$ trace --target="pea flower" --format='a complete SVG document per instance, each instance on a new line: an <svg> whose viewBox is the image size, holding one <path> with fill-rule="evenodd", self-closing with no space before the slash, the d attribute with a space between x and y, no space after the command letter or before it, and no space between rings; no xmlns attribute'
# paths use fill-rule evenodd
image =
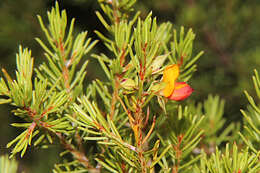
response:
<svg viewBox="0 0 260 173"><path fill-rule="evenodd" d="M174 64L166 67L163 73L163 81L166 85L164 89L162 91L162 95L172 100L179 101L183 100L190 96L192 94L193 90L187 83L183 82L176 82L180 72L179 67L179 65L175 64Z"/></svg>

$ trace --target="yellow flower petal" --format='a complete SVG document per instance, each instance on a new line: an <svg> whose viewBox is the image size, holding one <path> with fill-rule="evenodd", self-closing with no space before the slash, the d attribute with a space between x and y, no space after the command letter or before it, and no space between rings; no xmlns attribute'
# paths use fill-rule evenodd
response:
<svg viewBox="0 0 260 173"><path fill-rule="evenodd" d="M163 95L166 97L170 96L172 93L174 89L174 83L172 84L167 84L163 91Z"/></svg>
<svg viewBox="0 0 260 173"><path fill-rule="evenodd" d="M171 65L170 65L165 68L163 74L163 82L175 81L178 77L179 75L179 66L175 64Z"/></svg>
<svg viewBox="0 0 260 173"><path fill-rule="evenodd" d="M166 86L163 91L164 96L167 97L171 95L173 91L175 86L175 82L179 75L179 66L175 64L173 65L169 65L171 66L166 67L163 73L163 82L166 83Z"/></svg>

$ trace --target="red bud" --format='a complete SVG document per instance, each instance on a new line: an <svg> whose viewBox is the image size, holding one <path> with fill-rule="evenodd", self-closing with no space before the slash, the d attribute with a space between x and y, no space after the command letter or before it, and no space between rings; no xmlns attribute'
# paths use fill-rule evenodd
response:
<svg viewBox="0 0 260 173"><path fill-rule="evenodd" d="M194 90L186 83L184 82L176 82L175 84L175 88L173 92L168 98L172 100L179 101L183 100L190 96Z"/></svg>

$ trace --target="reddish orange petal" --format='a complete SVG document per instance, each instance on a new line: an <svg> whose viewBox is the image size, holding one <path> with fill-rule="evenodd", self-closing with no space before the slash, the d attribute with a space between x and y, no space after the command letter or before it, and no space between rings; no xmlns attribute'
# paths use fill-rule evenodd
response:
<svg viewBox="0 0 260 173"><path fill-rule="evenodd" d="M179 75L179 66L175 64L173 65L167 66L164 71L163 74L163 82L166 83L166 86L163 91L163 95L166 97L169 97L172 93L175 87L175 82Z"/></svg>
<svg viewBox="0 0 260 173"><path fill-rule="evenodd" d="M175 88L173 92L168 98L172 100L179 101L183 100L190 96L194 90L186 83L184 82L176 82L175 84Z"/></svg>

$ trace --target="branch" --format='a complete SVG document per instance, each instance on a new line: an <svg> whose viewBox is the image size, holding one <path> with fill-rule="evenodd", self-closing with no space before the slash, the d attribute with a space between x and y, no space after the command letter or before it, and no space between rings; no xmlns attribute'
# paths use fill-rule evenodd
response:
<svg viewBox="0 0 260 173"><path fill-rule="evenodd" d="M88 159L85 155L85 154L76 149L73 145L66 141L66 139L59 133L55 133L60 140L61 143L64 147L66 149L71 152L71 153L75 159L79 161L86 169L92 169L90 170L94 169L90 164Z"/></svg>

